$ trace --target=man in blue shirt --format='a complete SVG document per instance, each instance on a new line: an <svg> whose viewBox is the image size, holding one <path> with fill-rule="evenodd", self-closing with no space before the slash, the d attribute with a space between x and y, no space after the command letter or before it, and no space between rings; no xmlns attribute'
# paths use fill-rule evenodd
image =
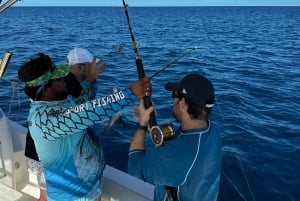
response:
<svg viewBox="0 0 300 201"><path fill-rule="evenodd" d="M167 201L171 200L176 201L213 201L217 200L219 188L221 165L221 136L216 124L209 120L209 115L214 104L215 95L213 85L208 79L201 75L195 74L189 74L178 82L170 82L165 85L165 90L172 91L173 103L173 114L176 120L180 123L180 127L173 138L163 143L152 150L146 150L145 145L146 132L150 114L154 110L153 106L145 110L143 100L140 101L139 109L139 124L130 146L128 166L128 172L137 177L155 185L154 201Z"/></svg>

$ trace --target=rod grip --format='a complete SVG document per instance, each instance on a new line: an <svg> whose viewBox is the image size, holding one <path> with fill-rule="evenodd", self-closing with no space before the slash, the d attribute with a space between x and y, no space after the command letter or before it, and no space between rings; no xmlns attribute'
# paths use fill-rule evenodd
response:
<svg viewBox="0 0 300 201"><path fill-rule="evenodd" d="M137 72L138 72L139 79L143 78L144 76L145 78L145 74L142 62L142 60L138 58L139 59L136 59ZM145 96L143 97L144 103L144 105L146 109L147 109L152 106L152 102L150 96ZM150 127L157 125L156 117L154 111L150 114L150 116L149 123Z"/></svg>
<svg viewBox="0 0 300 201"><path fill-rule="evenodd" d="M137 60L136 58L136 65L139 78L140 79L146 76L145 75L145 74L143 66L142 60L138 58Z"/></svg>

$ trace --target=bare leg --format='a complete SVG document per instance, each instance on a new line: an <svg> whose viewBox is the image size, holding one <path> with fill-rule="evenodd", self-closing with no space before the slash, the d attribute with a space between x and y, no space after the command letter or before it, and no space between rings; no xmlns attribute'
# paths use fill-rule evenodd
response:
<svg viewBox="0 0 300 201"><path fill-rule="evenodd" d="M40 199L39 197L38 201L47 201L47 195L46 190L40 189Z"/></svg>

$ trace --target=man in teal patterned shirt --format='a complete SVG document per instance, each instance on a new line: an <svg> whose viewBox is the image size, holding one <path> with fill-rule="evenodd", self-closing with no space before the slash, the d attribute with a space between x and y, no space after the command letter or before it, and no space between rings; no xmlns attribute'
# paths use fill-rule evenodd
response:
<svg viewBox="0 0 300 201"><path fill-rule="evenodd" d="M47 197L49 201L54 200L60 201L67 200L99 200L101 193L101 181L103 169L105 164L101 157L101 151L99 145L94 139L85 129L90 126L100 122L109 118L116 112L125 107L132 104L137 98L151 94L151 85L147 77L135 82L128 88L111 95L84 102L76 105L75 100L68 95L64 79L69 73L69 69L65 67L56 67L52 62L50 56L40 53L34 58L22 65L18 73L20 80L26 82L25 92L32 100L28 121L31 134L34 141L39 158L44 168L47 186ZM91 82L95 81L101 71L100 65L96 62L96 58L93 58L93 62L85 66L87 74L86 80Z"/></svg>

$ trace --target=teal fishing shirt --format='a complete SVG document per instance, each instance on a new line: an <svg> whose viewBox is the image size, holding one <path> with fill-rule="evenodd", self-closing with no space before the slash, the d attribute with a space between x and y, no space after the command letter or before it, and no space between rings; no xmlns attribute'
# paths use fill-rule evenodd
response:
<svg viewBox="0 0 300 201"><path fill-rule="evenodd" d="M151 183L155 186L154 195L154 201L164 201L166 198L166 194L165 185L175 187L177 190L179 201L216 201L219 189L219 185L221 168L221 138L220 133L216 125L210 122L209 121L208 127L203 129L198 129L182 131L178 131L176 138L170 140L161 146L152 149L142 150L131 150L129 154L128 167L128 172L132 175L137 177L147 182Z"/></svg>
<svg viewBox="0 0 300 201"><path fill-rule="evenodd" d="M28 119L29 125L29 129L34 140L37 152L41 162L45 170L48 200L65 201L94 200L101 192L101 180L103 171L105 164L100 144L89 127L93 125L109 119L113 114L137 100L135 96L130 89L125 89L113 94L84 102L81 102L89 97L76 99L69 97L65 100L61 101L33 101L31 104L30 113ZM83 92L84 96L92 95L87 92ZM81 103L76 105L76 101Z"/></svg>

